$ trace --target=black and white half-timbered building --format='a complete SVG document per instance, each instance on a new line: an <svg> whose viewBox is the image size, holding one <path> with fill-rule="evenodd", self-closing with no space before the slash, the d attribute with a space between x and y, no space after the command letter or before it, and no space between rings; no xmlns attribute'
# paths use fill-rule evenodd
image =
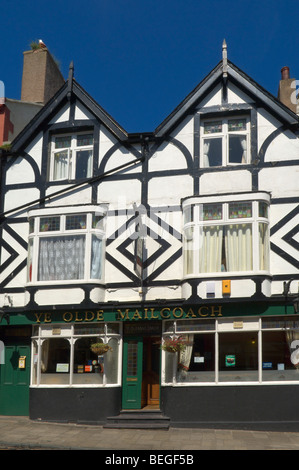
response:
<svg viewBox="0 0 299 470"><path fill-rule="evenodd" d="M282 424L299 428L299 376L297 351L299 343L298 293L299 275L299 161L298 116L227 59L225 44L222 60L153 132L129 134L75 82L71 65L68 80L16 138L10 151L2 154L0 305L0 415L28 415L33 419L121 426L125 419L144 418L136 426L153 424L163 426L275 426ZM108 351L93 350L92 344L106 343Z"/></svg>

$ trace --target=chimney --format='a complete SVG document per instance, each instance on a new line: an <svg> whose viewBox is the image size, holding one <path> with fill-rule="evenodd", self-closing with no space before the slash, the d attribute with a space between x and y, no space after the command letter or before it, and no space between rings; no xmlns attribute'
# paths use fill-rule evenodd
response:
<svg viewBox="0 0 299 470"><path fill-rule="evenodd" d="M286 66L281 69L281 79L279 83L278 98L280 101L295 113L297 112L297 107L296 84L296 79L290 78L290 74L289 67Z"/></svg>
<svg viewBox="0 0 299 470"><path fill-rule="evenodd" d="M50 53L47 48L39 48L35 50L25 51L23 54L24 58L23 65L22 87L21 94L21 101L45 104L58 90L65 82L57 64Z"/></svg>

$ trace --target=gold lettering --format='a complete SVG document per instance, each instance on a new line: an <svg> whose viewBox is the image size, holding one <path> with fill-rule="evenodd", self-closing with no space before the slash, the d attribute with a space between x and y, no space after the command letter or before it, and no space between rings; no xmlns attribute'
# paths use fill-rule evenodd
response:
<svg viewBox="0 0 299 470"><path fill-rule="evenodd" d="M141 320L142 318L138 310L137 308L132 318L132 320L139 319Z"/></svg>
<svg viewBox="0 0 299 470"><path fill-rule="evenodd" d="M150 319L159 319L159 316L155 316L154 312L154 308L149 309L151 310L151 315Z"/></svg>
<svg viewBox="0 0 299 470"><path fill-rule="evenodd" d="M44 321L45 323L48 322L50 323L52 321L51 314L52 313L45 313Z"/></svg>
<svg viewBox="0 0 299 470"><path fill-rule="evenodd" d="M174 308L172 314L173 312L173 316L176 318L181 318L184 314L184 312L182 308L180 307L176 307L178 308ZM176 314L176 310L178 310L181 312L178 314Z"/></svg>
<svg viewBox="0 0 299 470"><path fill-rule="evenodd" d="M70 312L65 312L63 315L63 319L65 322L69 322L72 321L73 317L72 313Z"/></svg>
<svg viewBox="0 0 299 470"><path fill-rule="evenodd" d="M97 313L97 321L101 321L104 320L104 311L102 310L98 310Z"/></svg>
<svg viewBox="0 0 299 470"><path fill-rule="evenodd" d="M170 308L163 308L160 313L160 314L163 319L167 319L170 318ZM166 312L164 316L164 311L167 311L167 314Z"/></svg>
<svg viewBox="0 0 299 470"><path fill-rule="evenodd" d="M144 319L148 319L148 308L144 308Z"/></svg>
<svg viewBox="0 0 299 470"><path fill-rule="evenodd" d="M75 322L80 322L84 320L78 316L78 312L75 312Z"/></svg>
<svg viewBox="0 0 299 470"><path fill-rule="evenodd" d="M204 306L200 307L198 310L198 314L201 316L205 317L209 315L209 308ZM208 313L205 314L203 313L202 312L203 309L208 310Z"/></svg>
<svg viewBox="0 0 299 470"><path fill-rule="evenodd" d="M41 315L42 317L43 313L38 313L40 314L36 313L34 314L36 318L36 322L39 323L40 323L41 319Z"/></svg>
<svg viewBox="0 0 299 470"><path fill-rule="evenodd" d="M211 316L215 316L215 313L217 313L217 316L222 316L222 306L217 306L219 307L212 306L211 309L212 311Z"/></svg>
<svg viewBox="0 0 299 470"><path fill-rule="evenodd" d="M193 312L192 308L190 308L186 315L186 318L189 318L190 316L194 318L196 318L196 314Z"/></svg>
<svg viewBox="0 0 299 470"><path fill-rule="evenodd" d="M118 320L129 320L129 314L128 316L129 310L130 309L126 309L124 315L120 309L118 309L117 312L119 313Z"/></svg>
<svg viewBox="0 0 299 470"><path fill-rule="evenodd" d="M85 314L85 316L84 321L89 322L89 321L93 321L95 317L95 316L94 312L90 311L86 311ZM90 317L89 315L90 313Z"/></svg>

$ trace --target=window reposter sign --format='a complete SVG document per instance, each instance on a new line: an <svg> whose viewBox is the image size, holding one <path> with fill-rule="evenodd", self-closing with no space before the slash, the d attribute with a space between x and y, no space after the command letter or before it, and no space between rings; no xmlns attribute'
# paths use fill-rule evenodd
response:
<svg viewBox="0 0 299 470"><path fill-rule="evenodd" d="M235 355L226 355L225 358L225 366L228 367L235 367L236 363L236 359Z"/></svg>

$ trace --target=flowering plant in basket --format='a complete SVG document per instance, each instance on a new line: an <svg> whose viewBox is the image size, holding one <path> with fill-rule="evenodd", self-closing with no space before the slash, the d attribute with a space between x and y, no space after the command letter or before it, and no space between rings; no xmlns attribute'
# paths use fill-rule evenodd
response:
<svg viewBox="0 0 299 470"><path fill-rule="evenodd" d="M111 350L112 352L112 348L106 343L100 342L96 343L91 344L90 348L93 353L100 355L104 354L108 351Z"/></svg>
<svg viewBox="0 0 299 470"><path fill-rule="evenodd" d="M184 351L186 347L187 343L180 337L169 338L169 337L164 339L162 345L162 349L165 351L172 352L172 353Z"/></svg>

